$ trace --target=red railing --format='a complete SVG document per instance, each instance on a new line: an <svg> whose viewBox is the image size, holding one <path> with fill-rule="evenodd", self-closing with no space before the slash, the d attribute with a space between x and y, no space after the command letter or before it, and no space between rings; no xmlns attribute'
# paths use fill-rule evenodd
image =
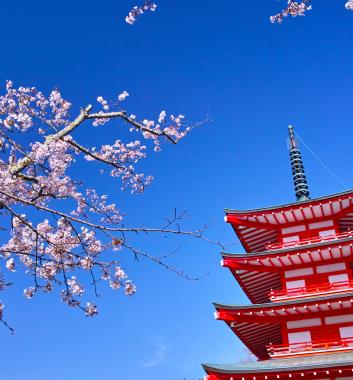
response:
<svg viewBox="0 0 353 380"><path fill-rule="evenodd" d="M346 291L349 289L353 289L353 281L341 281L343 282L327 283L314 286L295 288L291 289L271 290L269 294L269 298L274 301L278 300L310 296L315 294L315 296L321 293L337 293Z"/></svg>
<svg viewBox="0 0 353 380"><path fill-rule="evenodd" d="M353 337L351 338L342 338L341 340L328 342L312 342L296 343L288 345L268 345L267 348L269 355L274 358L277 357L293 356L297 356L315 353L327 352L344 351L353 350Z"/></svg>
<svg viewBox="0 0 353 380"><path fill-rule="evenodd" d="M266 250L272 250L284 248L288 248L311 244L318 243L326 241L342 239L353 237L353 231L348 231L350 232L346 232L325 236L319 236L311 238L303 239L297 241L289 242L277 243L269 244L265 246Z"/></svg>

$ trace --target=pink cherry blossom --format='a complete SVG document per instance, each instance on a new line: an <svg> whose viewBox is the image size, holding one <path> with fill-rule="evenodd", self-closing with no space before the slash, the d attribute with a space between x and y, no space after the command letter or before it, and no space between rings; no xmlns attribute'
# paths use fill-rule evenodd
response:
<svg viewBox="0 0 353 380"><path fill-rule="evenodd" d="M11 258L7 260L6 263L6 268L10 271L15 272L15 265L14 260L15 259Z"/></svg>
<svg viewBox="0 0 353 380"><path fill-rule="evenodd" d="M27 299L31 299L33 296L35 292L35 288L33 287L28 287L30 288L25 288L24 291L24 295Z"/></svg>
<svg viewBox="0 0 353 380"><path fill-rule="evenodd" d="M130 296L134 294L136 291L136 286L130 281L126 281L125 286L125 294Z"/></svg>
<svg viewBox="0 0 353 380"><path fill-rule="evenodd" d="M126 91L123 91L122 93L118 95L118 100L120 101L124 101L129 95L130 94Z"/></svg>
<svg viewBox="0 0 353 380"><path fill-rule="evenodd" d="M345 5L346 9L351 10L353 10L353 0L348 0Z"/></svg>
<svg viewBox="0 0 353 380"><path fill-rule="evenodd" d="M86 316L91 317L97 314L98 314L98 310L96 305L88 302L86 305L85 309L86 315Z"/></svg>

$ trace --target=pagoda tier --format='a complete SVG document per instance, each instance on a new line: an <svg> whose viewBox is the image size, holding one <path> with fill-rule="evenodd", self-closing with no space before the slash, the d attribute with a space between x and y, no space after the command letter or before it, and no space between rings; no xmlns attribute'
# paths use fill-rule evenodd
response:
<svg viewBox="0 0 353 380"><path fill-rule="evenodd" d="M235 333L255 356L261 360L289 356L301 356L309 354L350 350L353 360L353 338L352 334L353 312L353 292L343 294L288 301L282 302L259 304L243 306L234 305L214 304L216 311L215 315L216 319L223 320ZM349 338L345 338L346 334Z"/></svg>
<svg viewBox="0 0 353 380"><path fill-rule="evenodd" d="M253 253L238 254L222 253L222 266L228 267L246 294L253 303L261 303L301 296L308 296L319 291L330 293L346 291L353 288L352 262L353 258L353 234L348 234L352 236L305 245L278 250ZM287 290L287 283L295 284L294 280L299 277L303 278L304 283L300 286L295 285ZM305 277L301 273L307 274L307 279L305 284ZM316 277L312 275L316 272Z"/></svg>
<svg viewBox="0 0 353 380"><path fill-rule="evenodd" d="M208 364L204 364L203 368L208 375L205 379L209 380L256 380L301 379L325 379L329 380L334 379L343 379L341 380L353 379L353 355L350 353L338 353L336 354L327 354L294 358L271 360L267 360L255 362L222 365Z"/></svg>
<svg viewBox="0 0 353 380"><path fill-rule="evenodd" d="M310 244L314 241L319 241L329 235L338 235L343 232L347 232L353 229L353 189L346 192L285 205L267 208L244 211L239 211L227 209L225 211L226 215L225 220L232 225L240 240L247 252L259 252L270 249L277 249L290 247L294 245L306 244Z"/></svg>

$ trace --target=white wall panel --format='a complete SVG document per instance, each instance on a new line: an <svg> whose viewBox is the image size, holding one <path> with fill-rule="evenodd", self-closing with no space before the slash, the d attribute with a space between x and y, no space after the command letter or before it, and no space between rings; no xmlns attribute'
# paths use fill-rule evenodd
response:
<svg viewBox="0 0 353 380"><path fill-rule="evenodd" d="M294 321L291 321L287 322L287 328L290 329L306 327L319 326L321 325L321 319L319 318L314 318L310 319Z"/></svg>
<svg viewBox="0 0 353 380"><path fill-rule="evenodd" d="M285 272L285 276L286 278L290 278L302 276L312 275L314 272L312 267L307 268L300 269L288 271Z"/></svg>
<svg viewBox="0 0 353 380"><path fill-rule="evenodd" d="M342 263L331 264L319 266L317 268L317 273L323 273L336 272L342 270L346 270L346 265L344 262Z"/></svg>
<svg viewBox="0 0 353 380"><path fill-rule="evenodd" d="M288 333L288 338L289 344L303 343L310 342L311 342L311 336L310 331L302 331L304 332Z"/></svg>

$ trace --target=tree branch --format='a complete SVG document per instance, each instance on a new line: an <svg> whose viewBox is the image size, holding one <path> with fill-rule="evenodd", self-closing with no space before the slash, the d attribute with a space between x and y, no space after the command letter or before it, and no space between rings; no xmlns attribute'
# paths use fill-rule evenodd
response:
<svg viewBox="0 0 353 380"><path fill-rule="evenodd" d="M76 128L86 119L87 119L88 113L92 108L92 105L88 105L85 109L82 109L80 113L75 120L68 124L66 127L54 134L47 136L44 143L46 146L53 142L61 139L66 136L70 133ZM10 168L10 172L12 175L16 175L31 164L31 160L28 156L18 161L18 162Z"/></svg>

